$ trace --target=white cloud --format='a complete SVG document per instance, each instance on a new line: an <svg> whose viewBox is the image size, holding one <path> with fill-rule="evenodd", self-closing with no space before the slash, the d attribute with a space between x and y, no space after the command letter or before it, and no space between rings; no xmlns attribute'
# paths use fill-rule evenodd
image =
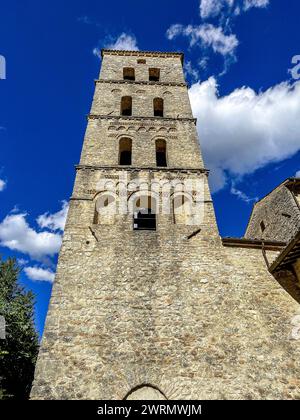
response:
<svg viewBox="0 0 300 420"><path fill-rule="evenodd" d="M224 67L219 76L226 74L231 64L237 61L236 54L236 50L239 44L238 38L232 31L232 21L243 12L247 12L250 8L261 8L265 7L269 4L269 0L200 0L199 4L200 10L200 15L203 21L214 17L218 23L214 24L205 22L198 25L183 25L178 23L170 26L166 33L167 39L172 40L179 36L185 36L189 41L189 47L198 46L204 49L211 49L216 53L220 53L224 58ZM207 64L204 60L203 65Z"/></svg>
<svg viewBox="0 0 300 420"><path fill-rule="evenodd" d="M184 71L186 75L190 77L192 81L195 81L199 79L199 73L197 69L193 67L191 61L185 61L184 66Z"/></svg>
<svg viewBox="0 0 300 420"><path fill-rule="evenodd" d="M100 59L101 59L101 48L97 47L96 46L93 50L93 54Z"/></svg>
<svg viewBox="0 0 300 420"><path fill-rule="evenodd" d="M264 8L268 6L269 4L269 0L244 0L243 5L245 11L249 10L251 8L255 8L253 7L260 8Z"/></svg>
<svg viewBox="0 0 300 420"><path fill-rule="evenodd" d="M290 85L286 82L277 85L264 92L258 93L248 87L242 87L223 97L219 96L216 79L212 77L205 82L194 84L189 91L194 116L198 118L198 131L206 166L211 169L212 187L215 192L224 187L229 175L234 178L249 174L269 163L281 161L297 153L300 149L300 82Z"/></svg>
<svg viewBox="0 0 300 420"><path fill-rule="evenodd" d="M300 178L300 170L296 172L295 176L296 178Z"/></svg>
<svg viewBox="0 0 300 420"><path fill-rule="evenodd" d="M252 8L264 8L268 6L270 0L200 0L200 16L204 19L215 17L226 11L227 14L233 13L233 15L237 15L241 13L241 11L247 11Z"/></svg>
<svg viewBox="0 0 300 420"><path fill-rule="evenodd" d="M166 33L168 40L172 40L179 35L181 35L183 32L185 28L185 26L181 24L174 24L170 26Z"/></svg>
<svg viewBox="0 0 300 420"><path fill-rule="evenodd" d="M4 180L0 179L0 192L4 190L6 186L6 184L7 184Z"/></svg>
<svg viewBox="0 0 300 420"><path fill-rule="evenodd" d="M41 215L37 218L37 222L40 227L43 228L47 228L53 231L59 230L63 231L65 226L68 210L69 207L67 202L63 200L62 205L62 209L56 213L52 214L48 212Z"/></svg>
<svg viewBox="0 0 300 420"><path fill-rule="evenodd" d="M106 45L106 48L116 50L127 50L134 51L139 50L135 36L127 34L123 32L116 40Z"/></svg>
<svg viewBox="0 0 300 420"><path fill-rule="evenodd" d="M171 40L180 35L188 38L189 40L190 48L198 43L203 47L210 47L214 50L212 51L222 54L222 55L233 54L235 50L239 43L237 38L234 34L226 35L221 27L217 27L206 23L207 24L195 25L189 25L185 26L180 24L174 24L168 29L166 34L168 39Z"/></svg>
<svg viewBox="0 0 300 420"><path fill-rule="evenodd" d="M55 277L55 273L47 269L45 269L35 266L31 267L25 267L24 270L28 278L34 281L40 281L53 282Z"/></svg>
<svg viewBox="0 0 300 420"><path fill-rule="evenodd" d="M57 233L58 230L63 231L68 211L68 205L66 201L62 201L62 209L52 215L48 212L38 217L37 222L40 228L52 230L54 232L44 231L37 231L30 227L27 222L25 213L18 213L9 213L0 224L0 245L29 255L32 259L41 260L53 256L58 253L61 245L62 237L61 233Z"/></svg>
<svg viewBox="0 0 300 420"><path fill-rule="evenodd" d="M19 209L18 205L14 205L14 206L10 212L10 214L15 214L20 213L20 209Z"/></svg>
<svg viewBox="0 0 300 420"><path fill-rule="evenodd" d="M41 260L47 256L52 256L59 252L62 239L60 234L45 231L41 232L37 232L29 226L26 220L26 214L9 214L0 224L0 245L8 248L14 250L30 255L30 257L39 260Z"/></svg>
<svg viewBox="0 0 300 420"><path fill-rule="evenodd" d="M204 19L211 17L214 17L220 14L221 11L226 4L229 4L234 2L234 0L200 0L200 16Z"/></svg>
<svg viewBox="0 0 300 420"><path fill-rule="evenodd" d="M208 66L209 61L209 57L205 57L201 58L198 62L198 63L201 69L206 70Z"/></svg>
<svg viewBox="0 0 300 420"><path fill-rule="evenodd" d="M232 194L236 196L241 200L247 203L249 203L253 201L258 201L258 197L252 198L250 197L242 191L236 188L234 184L232 183L230 191L231 193Z"/></svg>
<svg viewBox="0 0 300 420"><path fill-rule="evenodd" d="M18 257L17 262L20 266L24 266L27 265L28 262L29 261L23 258L19 258Z"/></svg>
<svg viewBox="0 0 300 420"><path fill-rule="evenodd" d="M139 50L137 43L136 37L133 35L127 34L123 32L116 38L108 37L108 41L107 38L102 44L104 48L115 50L124 50L135 51ZM93 54L98 57L101 58L101 48L96 46L93 50Z"/></svg>

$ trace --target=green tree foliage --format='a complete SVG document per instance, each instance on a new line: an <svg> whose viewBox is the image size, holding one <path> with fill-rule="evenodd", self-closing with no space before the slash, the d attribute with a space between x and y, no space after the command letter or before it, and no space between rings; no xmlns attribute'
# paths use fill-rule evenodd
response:
<svg viewBox="0 0 300 420"><path fill-rule="evenodd" d="M19 285L18 280L20 270L15 259L8 259L4 261L0 259L0 315L5 317L6 330L5 339L0 339L0 399L27 399L29 395L34 373L34 368L38 351L38 337L35 329L33 320L34 312L34 296L32 292L27 292Z"/></svg>

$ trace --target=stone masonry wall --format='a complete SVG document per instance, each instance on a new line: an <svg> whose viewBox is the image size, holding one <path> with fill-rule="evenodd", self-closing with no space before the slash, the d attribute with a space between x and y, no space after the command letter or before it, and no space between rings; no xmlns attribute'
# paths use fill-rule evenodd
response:
<svg viewBox="0 0 300 420"><path fill-rule="evenodd" d="M151 56L141 53L133 56L129 54L120 55L104 54L101 67L100 76L100 80L115 80L119 81L123 79L123 67L133 67L135 70L135 82L147 82L149 79L149 68L160 68L160 81L169 84L177 83L181 84L185 84L182 68L182 64L180 55L172 55L168 56L160 55L155 55ZM137 62L141 59L147 60L145 64L140 64Z"/></svg>
<svg viewBox="0 0 300 420"><path fill-rule="evenodd" d="M36 373L36 377L31 398L44 399L121 399L139 384L150 384L160 389L168 399L261 398L299 398L300 348L299 341L289 340L293 319L299 312L299 305L285 292L268 272L260 250L223 248L216 237L201 233L188 240L182 227L154 232L136 232L116 228L98 229L98 243L86 226L77 226L75 220L81 217L86 202L73 201L65 235Z"/></svg>
<svg viewBox="0 0 300 420"><path fill-rule="evenodd" d="M118 118L117 120L109 119L90 119L87 128L84 146L81 157L81 164L88 165L100 165L107 166L118 165L119 150L118 152L120 138L129 137L132 141L132 166L156 167L155 146L156 140L161 139L166 140L167 144L167 152L168 166L172 168L204 168L203 161L199 152L199 144L197 138L196 128L194 122L188 121L184 122L174 121L146 120L148 121L133 121L129 119Z"/></svg>
<svg viewBox="0 0 300 420"><path fill-rule="evenodd" d="M180 56L153 55L145 54L146 64L137 64L137 58L143 58L143 52L125 53L105 52L102 63L101 80L117 80L121 83L97 83L95 97L92 107L94 113L114 114L105 118L98 115L90 117L72 197L54 284L31 395L31 399L123 399L139 386L146 384L168 399L183 399L300 398L300 341L290 339L293 318L299 313L299 305L268 272L261 250L224 247L219 235L205 170L197 141L196 131L187 97L187 88L176 84L184 82ZM199 201L192 193L192 200L204 210L203 218L194 226L177 224L173 213L157 215L156 231L134 230L132 214L117 214L109 220L95 219L95 208L98 197L106 192L108 187L99 188L99 181L116 182L126 171L128 183L138 175L147 184L154 180L162 183L178 179L181 183L190 178L201 180L205 192ZM137 85L122 83L122 68L130 65L136 66L136 79L142 82L147 75L147 66L160 67L162 79L168 86L143 84L135 117L121 118L117 113L119 101L110 90L119 89L137 95ZM118 167L118 139L125 134L133 139L133 162L130 168ZM157 94L163 94L163 89L170 91L174 101L166 101L167 111L174 119L152 118L151 99ZM167 142L168 168L156 168L154 141L162 136ZM267 256L272 260L278 254L270 251ZM177 112L187 120L177 119ZM138 188L131 193L140 194ZM158 194L159 204L163 196ZM115 200L120 201L118 193Z"/></svg>
<svg viewBox="0 0 300 420"><path fill-rule="evenodd" d="M291 191L282 184L254 206L252 214L245 234L245 238L273 240L287 242L300 230L300 211ZM262 232L260 224L263 220L266 229Z"/></svg>
<svg viewBox="0 0 300 420"><path fill-rule="evenodd" d="M119 116L121 107L121 98L124 96L132 96L132 115L139 117L149 117L153 116L153 99L158 97L164 99L164 116L167 118L182 118L191 117L191 110L188 98L186 86L171 86L173 87L154 83L147 85L137 85L132 82L121 83L106 82L107 83L96 82L96 87L93 105L91 113L96 114L114 116Z"/></svg>

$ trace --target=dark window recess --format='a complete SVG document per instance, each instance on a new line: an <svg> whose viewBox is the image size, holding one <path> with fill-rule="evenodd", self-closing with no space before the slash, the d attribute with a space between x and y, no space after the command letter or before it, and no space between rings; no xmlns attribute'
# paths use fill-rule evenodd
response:
<svg viewBox="0 0 300 420"><path fill-rule="evenodd" d="M139 64L146 64L146 60L144 59L138 59L137 62Z"/></svg>
<svg viewBox="0 0 300 420"><path fill-rule="evenodd" d="M165 140L157 140L156 143L156 162L157 166L162 167L166 167L167 165L166 147L166 143Z"/></svg>
<svg viewBox="0 0 300 420"><path fill-rule="evenodd" d="M132 157L132 143L131 139L127 138L123 138L120 140L119 147L119 165L131 165Z"/></svg>
<svg viewBox="0 0 300 420"><path fill-rule="evenodd" d="M156 152L156 156L157 166L162 167L166 167L167 165L166 156L164 152L158 152L160 151Z"/></svg>
<svg viewBox="0 0 300 420"><path fill-rule="evenodd" d="M266 228L265 224L262 220L260 224L261 232L264 232Z"/></svg>
<svg viewBox="0 0 300 420"><path fill-rule="evenodd" d="M131 165L131 152L129 151L122 151L120 154L120 163L118 164L123 165Z"/></svg>
<svg viewBox="0 0 300 420"><path fill-rule="evenodd" d="M151 214L151 209L139 209L141 210L135 213L134 214L134 230L156 230L156 214L152 213Z"/></svg>
<svg viewBox="0 0 300 420"><path fill-rule="evenodd" d="M134 81L135 79L135 72L134 68L124 68L123 71L123 79L125 80Z"/></svg>
<svg viewBox="0 0 300 420"><path fill-rule="evenodd" d="M160 70L156 68L149 68L149 81L158 82L160 79Z"/></svg>
<svg viewBox="0 0 300 420"><path fill-rule="evenodd" d="M131 116L132 114L132 98L128 96L124 96L126 97L122 97L121 102L121 115L124 116Z"/></svg>
<svg viewBox="0 0 300 420"><path fill-rule="evenodd" d="M154 113L154 117L163 117L164 111L164 103L162 98L155 98L153 101Z"/></svg>

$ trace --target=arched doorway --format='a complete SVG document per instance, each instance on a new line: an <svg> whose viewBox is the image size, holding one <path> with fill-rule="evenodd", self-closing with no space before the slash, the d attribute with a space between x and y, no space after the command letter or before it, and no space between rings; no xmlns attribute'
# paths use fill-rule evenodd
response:
<svg viewBox="0 0 300 420"><path fill-rule="evenodd" d="M144 385L135 388L128 393L124 399L127 400L167 400L166 396L158 389L150 385Z"/></svg>

